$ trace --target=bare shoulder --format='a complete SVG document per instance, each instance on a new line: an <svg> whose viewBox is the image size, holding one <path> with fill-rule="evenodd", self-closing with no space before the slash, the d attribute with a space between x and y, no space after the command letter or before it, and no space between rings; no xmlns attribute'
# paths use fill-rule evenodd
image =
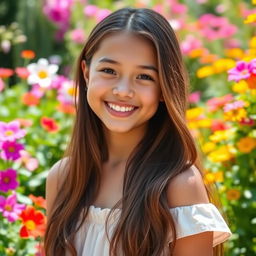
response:
<svg viewBox="0 0 256 256"><path fill-rule="evenodd" d="M168 202L170 208L181 206L191 205L195 204L204 203L209 203L209 199L206 190L203 180L202 176L199 170L193 165L190 168L174 177L170 182L168 186L167 192L167 196Z"/></svg>
<svg viewBox="0 0 256 256"><path fill-rule="evenodd" d="M48 174L46 181L46 203L47 215L49 215L52 209L52 206L54 202L60 188L64 181L65 177L67 173L66 173L69 157L68 159L67 157L60 160L53 165Z"/></svg>

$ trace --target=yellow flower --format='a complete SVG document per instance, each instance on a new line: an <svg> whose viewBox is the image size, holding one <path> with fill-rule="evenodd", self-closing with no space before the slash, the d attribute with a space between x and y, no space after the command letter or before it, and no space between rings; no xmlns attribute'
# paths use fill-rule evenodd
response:
<svg viewBox="0 0 256 256"><path fill-rule="evenodd" d="M234 84L233 83L232 89L234 92L239 93L245 93L249 88L248 89L248 84L245 82L247 81L241 80L240 81Z"/></svg>
<svg viewBox="0 0 256 256"><path fill-rule="evenodd" d="M189 120L193 120L199 117L203 112L203 108L198 107L196 108L192 108L187 110L186 113L186 119Z"/></svg>
<svg viewBox="0 0 256 256"><path fill-rule="evenodd" d="M245 21L244 19L244 22L245 24L252 23L256 22L256 14L251 14L247 16L246 19Z"/></svg>
<svg viewBox="0 0 256 256"><path fill-rule="evenodd" d="M242 49L238 48L232 48L230 49L226 49L225 51L225 55L230 58L238 59L242 59L244 55L244 53Z"/></svg>
<svg viewBox="0 0 256 256"><path fill-rule="evenodd" d="M255 147L256 149L256 139L254 138L249 137L246 137L242 138L238 141L237 146L240 152L245 153L250 153Z"/></svg>
<svg viewBox="0 0 256 256"><path fill-rule="evenodd" d="M249 47L252 48L256 48L256 36L255 36L251 38L249 42Z"/></svg>
<svg viewBox="0 0 256 256"><path fill-rule="evenodd" d="M243 118L247 117L247 113L245 109L243 108L237 108L239 109L235 109L231 111L229 111L224 113L224 119L230 121L234 121L234 122L238 121L238 122L242 120Z"/></svg>
<svg viewBox="0 0 256 256"><path fill-rule="evenodd" d="M226 58L221 58L223 59L220 59L213 63L214 74L215 73L221 73L226 71L234 67L235 67L236 63L234 60Z"/></svg>
<svg viewBox="0 0 256 256"><path fill-rule="evenodd" d="M201 119L197 121L195 122L197 122L197 126L200 128L207 128L211 127L212 123L212 120L210 119L203 118L205 119Z"/></svg>
<svg viewBox="0 0 256 256"><path fill-rule="evenodd" d="M218 149L212 152L208 155L209 160L213 162L224 162L229 160L233 158L234 156L234 154L232 152L232 147L228 146L229 145L225 145L218 148Z"/></svg>
<svg viewBox="0 0 256 256"><path fill-rule="evenodd" d="M208 172L205 174L203 179L204 179L205 184L211 184L215 182L223 182L223 172L221 171L219 171L214 173L212 172Z"/></svg>
<svg viewBox="0 0 256 256"><path fill-rule="evenodd" d="M226 193L228 201L229 200L238 200L240 198L241 194L239 190L237 189L229 189Z"/></svg>
<svg viewBox="0 0 256 256"><path fill-rule="evenodd" d="M197 71L197 76L198 78L202 78L210 76L214 74L215 74L214 68L211 66L206 66L199 68Z"/></svg>
<svg viewBox="0 0 256 256"><path fill-rule="evenodd" d="M256 0L252 0L252 4L256 4Z"/></svg>
<svg viewBox="0 0 256 256"><path fill-rule="evenodd" d="M216 131L210 136L209 137L209 138L211 141L216 143L221 141L229 139L234 133L231 129L226 129L228 130L220 130Z"/></svg>
<svg viewBox="0 0 256 256"><path fill-rule="evenodd" d="M216 148L216 144L212 142L208 142L203 145L202 146L202 151L206 154L212 151Z"/></svg>

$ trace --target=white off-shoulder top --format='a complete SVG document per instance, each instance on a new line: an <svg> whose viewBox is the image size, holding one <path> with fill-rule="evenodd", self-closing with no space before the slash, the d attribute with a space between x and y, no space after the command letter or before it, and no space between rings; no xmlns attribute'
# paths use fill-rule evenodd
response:
<svg viewBox="0 0 256 256"><path fill-rule="evenodd" d="M213 231L213 247L225 241L231 236L231 232L216 206L210 203L204 203L202 204L197 204L172 208L169 209L173 217L176 227L177 235L177 239L197 234L208 231ZM104 208L102 209L94 206L90 206L88 215L82 226L77 233L75 239L75 246L79 256L109 256L109 243L105 231L105 222L110 210L109 208ZM121 209L116 209L110 217L109 220L109 230L110 238L120 213ZM170 234L163 256L168 255L168 244L172 241L172 237Z"/></svg>

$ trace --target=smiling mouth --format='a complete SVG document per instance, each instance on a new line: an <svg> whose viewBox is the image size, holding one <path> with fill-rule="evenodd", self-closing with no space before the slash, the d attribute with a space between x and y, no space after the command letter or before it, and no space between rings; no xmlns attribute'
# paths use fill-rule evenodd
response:
<svg viewBox="0 0 256 256"><path fill-rule="evenodd" d="M120 117L125 117L130 115L135 112L137 108L138 110L138 107L129 105L119 105L112 103L108 102L104 102L107 107L108 110L112 115Z"/></svg>

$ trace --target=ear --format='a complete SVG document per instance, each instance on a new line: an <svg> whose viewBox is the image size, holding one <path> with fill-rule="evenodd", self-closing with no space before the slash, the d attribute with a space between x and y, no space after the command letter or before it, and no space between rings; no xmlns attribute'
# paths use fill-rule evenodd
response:
<svg viewBox="0 0 256 256"><path fill-rule="evenodd" d="M82 59L81 66L83 73L83 75L87 85L88 85L89 79L89 68L84 59L83 61Z"/></svg>

